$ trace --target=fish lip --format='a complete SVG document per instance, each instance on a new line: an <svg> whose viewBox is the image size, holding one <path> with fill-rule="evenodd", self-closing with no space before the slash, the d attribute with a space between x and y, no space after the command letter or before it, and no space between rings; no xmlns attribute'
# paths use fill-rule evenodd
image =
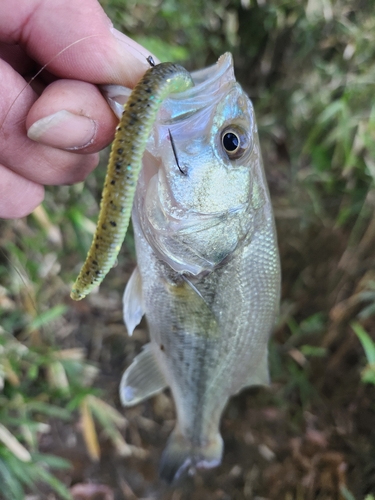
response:
<svg viewBox="0 0 375 500"><path fill-rule="evenodd" d="M192 72L191 75L194 82L194 86L187 89L182 92L174 94L170 94L168 97L171 101L181 100L179 99L185 100L189 98L195 98L195 94L201 94L212 85L212 83L221 78L229 71L228 76L229 81L235 81L233 66L233 59L231 53L227 52L219 57L218 61L214 64L206 68ZM222 85L218 85L218 91Z"/></svg>
<svg viewBox="0 0 375 500"><path fill-rule="evenodd" d="M219 58L215 64L207 68L190 73L196 85L182 92L174 94L170 94L163 104L163 117L160 122L166 123L170 120L174 121L186 118L192 114L207 106L207 102L219 101L221 97L224 86L236 82L233 65L233 59L231 54L227 52Z"/></svg>

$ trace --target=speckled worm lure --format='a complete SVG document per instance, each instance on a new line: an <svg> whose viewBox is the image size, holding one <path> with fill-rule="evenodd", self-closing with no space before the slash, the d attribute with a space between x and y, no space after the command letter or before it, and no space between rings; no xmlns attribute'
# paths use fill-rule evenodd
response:
<svg viewBox="0 0 375 500"><path fill-rule="evenodd" d="M129 222L138 178L147 141L158 111L162 103L169 94L183 91L194 85L191 76L182 66L171 63L162 63L149 69L134 88L125 106L124 111L117 129L111 151L100 207L98 222L92 243L85 262L74 284L70 297L75 300L81 300L96 286L100 284L115 262L125 237Z"/></svg>

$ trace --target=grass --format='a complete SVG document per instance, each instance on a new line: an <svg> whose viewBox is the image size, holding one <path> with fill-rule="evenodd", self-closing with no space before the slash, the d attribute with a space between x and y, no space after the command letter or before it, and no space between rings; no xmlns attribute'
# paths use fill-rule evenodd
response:
<svg viewBox="0 0 375 500"><path fill-rule="evenodd" d="M370 500L374 484L364 471L372 465L366 442L374 438L364 422L373 417L374 353L375 321L374 267L375 227L373 222L375 163L375 105L372 89L375 77L375 19L372 0L362 1L360 9L354 0L298 2L294 0L272 2L195 0L191 2L102 0L103 4L116 26L147 47L162 60L179 60L190 70L214 63L220 54L228 50L234 54L237 77L254 101L269 183L275 207L284 277L281 315L271 347L271 369L275 388L265 403L286 416L280 418L286 431L276 435L281 446L275 445L276 455L287 458L279 470L275 464L265 465L261 475L273 480L252 479L258 496L282 498ZM134 243L129 235L118 268L103 285L100 297L90 299L88 305L72 305L67 295L91 241L104 174L104 163L84 184L49 189L43 206L26 219L0 224L0 478L5 499L19 499L45 482L60 498L69 498L68 486L57 477L69 463L38 450L43 437L49 434L51 420L70 426L83 421L83 436L90 459L100 461L102 440L109 440L115 452L125 457L141 447L141 438L128 445L128 421L106 402L105 392L95 389L94 377L105 373L103 359L95 354L95 323L105 331L110 323L120 324L120 290L134 259ZM245 476L227 490L231 498L243 498L241 491L250 491ZM327 435L328 445L311 444L311 429ZM342 454L337 466L328 453ZM246 395L238 403L238 416L246 402ZM231 479L229 464L225 473L226 482ZM351 431L340 421L350 419ZM272 484L278 485L277 495L272 492ZM261 423L254 422L254 429L262 429ZM133 355L125 349L122 358ZM294 439L300 439L298 452Z"/></svg>

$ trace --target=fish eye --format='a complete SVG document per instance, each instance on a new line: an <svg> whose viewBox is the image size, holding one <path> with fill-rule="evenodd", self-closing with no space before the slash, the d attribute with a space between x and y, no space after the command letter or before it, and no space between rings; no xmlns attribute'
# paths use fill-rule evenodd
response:
<svg viewBox="0 0 375 500"><path fill-rule="evenodd" d="M240 142L240 140L238 136L232 132L227 132L223 137L222 141L224 147L226 151L231 153L236 151L238 149Z"/></svg>
<svg viewBox="0 0 375 500"><path fill-rule="evenodd" d="M232 127L226 127L221 133L221 141L223 148L230 160L240 158L249 147L250 141L247 133L243 130L238 127Z"/></svg>

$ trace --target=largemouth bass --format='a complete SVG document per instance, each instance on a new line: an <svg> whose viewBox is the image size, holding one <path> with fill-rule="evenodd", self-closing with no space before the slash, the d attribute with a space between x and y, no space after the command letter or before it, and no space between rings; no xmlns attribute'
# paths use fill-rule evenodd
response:
<svg viewBox="0 0 375 500"><path fill-rule="evenodd" d="M132 216L138 264L127 285L124 295L124 319L130 336L145 314L150 334L150 341L125 372L121 380L120 395L123 406L132 406L169 386L176 404L177 422L161 459L160 476L170 482L178 478L183 471L217 466L221 462L223 443L219 430L220 418L229 398L247 386L269 383L267 343L278 311L280 280L279 260L272 208L264 173L255 117L252 103L235 79L231 54L224 54L215 66L193 73L194 86L181 93L170 95L162 105L149 138L136 191Z"/></svg>

